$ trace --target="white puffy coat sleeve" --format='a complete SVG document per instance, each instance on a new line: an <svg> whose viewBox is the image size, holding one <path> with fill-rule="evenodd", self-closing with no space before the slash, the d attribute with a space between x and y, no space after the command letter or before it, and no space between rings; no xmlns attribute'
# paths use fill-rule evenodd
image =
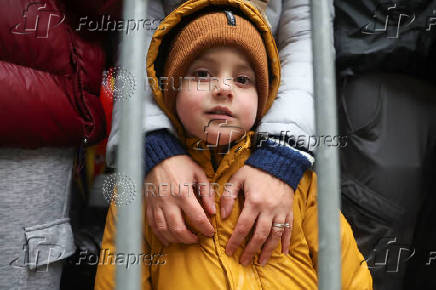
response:
<svg viewBox="0 0 436 290"><path fill-rule="evenodd" d="M313 75L312 52L310 0L282 0L282 10L278 24L277 39L279 53L281 64L281 84L279 88L278 97L273 103L272 107L264 117L258 130L260 132L268 132L269 135L277 135L294 136L296 141L300 140L304 140L304 147L308 148L308 140L310 135L314 135L314 113L313 90ZM281 1L279 0L269 0L272 1Z"/></svg>
<svg viewBox="0 0 436 290"><path fill-rule="evenodd" d="M163 111L158 106L153 97L151 89L147 81L144 93L144 106L143 131L148 132L160 129L168 128L172 133L174 130L170 121ZM119 140L120 111L119 105L116 102L114 105L112 119L112 129L108 140L107 147L106 159L108 167L115 167L115 157ZM162 20L166 16L163 4L161 0L148 0L147 11L147 18L150 19ZM146 42L148 48L155 30L151 29L146 31ZM147 51L144 52L146 55Z"/></svg>

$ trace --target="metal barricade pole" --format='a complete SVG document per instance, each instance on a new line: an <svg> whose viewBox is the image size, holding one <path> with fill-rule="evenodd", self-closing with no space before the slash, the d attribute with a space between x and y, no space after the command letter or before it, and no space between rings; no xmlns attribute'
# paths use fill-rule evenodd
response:
<svg viewBox="0 0 436 290"><path fill-rule="evenodd" d="M316 151L316 166L318 174L318 199L319 243L318 268L319 290L332 290L341 289L341 256L339 211L340 207L339 180L339 171L338 152L336 147L323 145L321 140L321 145ZM328 136L332 137L337 135L336 88L334 53L332 40L333 30L330 18L331 0L312 0L313 63L314 67L314 90L317 137Z"/></svg>
<svg viewBox="0 0 436 290"><path fill-rule="evenodd" d="M119 204L117 208L118 218L116 238L116 252L124 257L123 263L116 263L116 290L141 290L141 265L140 254L142 250L142 196L143 174L143 144L144 140L142 126L143 102L146 62L145 58L147 50L145 36L145 30L136 27L137 20L146 18L146 0L123 0L123 17L125 29L122 33L120 68L125 73L118 76L122 79L127 74L133 79L134 87L129 87L122 84L120 86L123 91L120 97L119 102L121 112L120 131L117 165L117 197ZM117 79L121 84L127 80Z"/></svg>

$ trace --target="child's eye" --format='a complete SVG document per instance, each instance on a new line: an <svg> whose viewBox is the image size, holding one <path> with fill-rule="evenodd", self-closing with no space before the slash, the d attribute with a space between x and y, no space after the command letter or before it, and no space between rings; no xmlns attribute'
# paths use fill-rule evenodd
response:
<svg viewBox="0 0 436 290"><path fill-rule="evenodd" d="M250 78L246 76L238 76L236 79L236 81L242 84L248 84L250 82Z"/></svg>
<svg viewBox="0 0 436 290"><path fill-rule="evenodd" d="M206 70L198 70L193 73L194 77L201 78L206 78L210 77L210 75L208 71Z"/></svg>

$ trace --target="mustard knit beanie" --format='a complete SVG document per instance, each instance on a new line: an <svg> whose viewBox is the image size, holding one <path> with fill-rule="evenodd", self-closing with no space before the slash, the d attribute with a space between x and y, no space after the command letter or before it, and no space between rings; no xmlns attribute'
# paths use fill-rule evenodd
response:
<svg viewBox="0 0 436 290"><path fill-rule="evenodd" d="M249 59L255 73L256 88L258 96L258 102L257 121L259 121L267 100L269 90L268 65L267 53L261 35L254 25L248 20L230 11L223 11L205 13L199 16L180 29L171 41L167 58L166 57L164 68L163 75L168 78L168 86L163 92L164 101L172 112L175 112L175 98L177 94L181 79L185 74L191 63L205 50L213 47L222 46L228 46L239 48Z"/></svg>

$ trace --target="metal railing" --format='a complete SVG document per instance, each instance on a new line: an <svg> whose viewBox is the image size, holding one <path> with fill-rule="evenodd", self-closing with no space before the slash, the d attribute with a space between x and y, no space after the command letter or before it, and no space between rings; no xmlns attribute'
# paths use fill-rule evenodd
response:
<svg viewBox="0 0 436 290"><path fill-rule="evenodd" d="M133 185L133 189L135 197L133 201L117 208L118 216L116 239L116 253L122 253L126 256L132 254L136 257L142 250L142 198L143 172L143 158L138 158L143 156L144 140L142 124L144 84L146 80L145 76L146 60L145 56L147 51L145 35L145 30L140 29L131 33L122 33L120 66L132 75L135 85L135 89L124 93L129 94L127 102L119 102L121 112L120 133L117 161L118 178L128 177ZM116 265L116 290L141 290L141 263L134 263L128 266L122 265ZM146 0L123 0L123 19L142 19L146 14ZM121 180L117 180L118 190L120 190Z"/></svg>
<svg viewBox="0 0 436 290"><path fill-rule="evenodd" d="M147 51L144 30L129 34L122 34L121 57L120 65L133 74L136 83L136 87L128 102L121 102L121 119L117 166L118 176L127 176L132 179L136 193L135 201L118 208L118 220L116 245L118 253L141 253L142 218L143 150L144 135L142 128L142 99L145 77L145 56ZM339 216L340 201L339 188L339 174L338 153L335 146L321 146L316 153L316 158L318 177L319 242L319 265L318 269L319 289L335 290L341 288L341 258ZM329 11L329 2L325 0L312 0L312 25L315 111L317 132L317 136L336 136L337 132L335 68L332 41L332 28ZM118 264L116 274L116 284L118 290L141 290L141 262L127 267ZM123 15L124 19L138 19L146 15L146 0L124 0Z"/></svg>
<svg viewBox="0 0 436 290"><path fill-rule="evenodd" d="M340 207L339 180L339 167L337 146L320 146L316 152L316 167L318 174L318 204L319 238L318 271L319 290L332 290L341 289L341 257L339 211ZM333 29L330 16L330 9L333 9L332 0L312 0L312 30L313 52L314 82L314 91L316 126L316 136L337 136L336 88L335 73L335 62L333 46Z"/></svg>

